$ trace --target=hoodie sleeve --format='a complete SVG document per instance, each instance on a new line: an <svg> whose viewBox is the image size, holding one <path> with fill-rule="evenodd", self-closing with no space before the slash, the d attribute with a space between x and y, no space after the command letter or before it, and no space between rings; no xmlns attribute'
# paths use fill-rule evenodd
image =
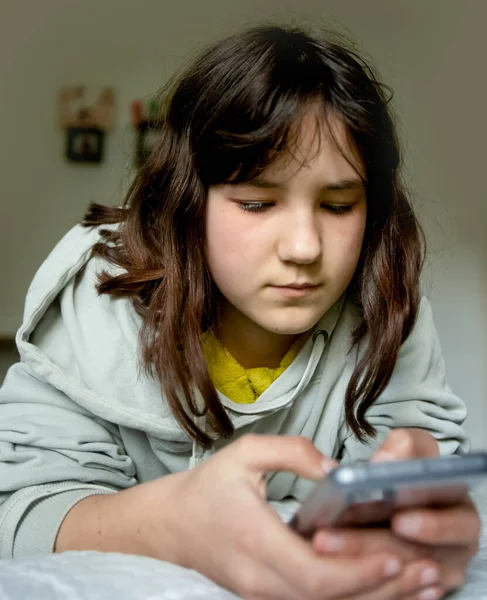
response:
<svg viewBox="0 0 487 600"><path fill-rule="evenodd" d="M430 305L424 297L420 306L417 320L412 332L401 348L391 379L385 390L367 412L367 420L377 429L377 437L369 443L360 443L344 423L340 432L341 457L343 461L367 460L385 439L390 431L397 428L417 428L426 430L438 440L441 455L464 454L469 450L469 443L462 424L466 416L465 404L451 390L446 382L445 367Z"/></svg>
<svg viewBox="0 0 487 600"><path fill-rule="evenodd" d="M52 552L58 530L66 514L77 502L91 495L110 493L133 486L136 482L134 465L125 452L117 427L93 415L68 398L65 394L35 376L26 363L18 363L11 368L0 391L0 558L17 557Z"/></svg>

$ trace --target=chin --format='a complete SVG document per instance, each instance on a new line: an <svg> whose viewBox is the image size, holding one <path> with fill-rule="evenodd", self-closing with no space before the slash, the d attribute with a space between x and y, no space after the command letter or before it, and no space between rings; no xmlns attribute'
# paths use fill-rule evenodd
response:
<svg viewBox="0 0 487 600"><path fill-rule="evenodd" d="M320 316L315 319L308 319L304 320L288 319L272 323L262 324L263 327L270 332L281 335L295 336L303 334L311 330L319 320Z"/></svg>
<svg viewBox="0 0 487 600"><path fill-rule="evenodd" d="M266 322L263 321L261 312L259 325L268 331L276 334L294 336L303 334L313 329L334 303L327 304L323 303L321 310L315 306L313 310L309 310L311 307L295 307L282 310L268 312Z"/></svg>

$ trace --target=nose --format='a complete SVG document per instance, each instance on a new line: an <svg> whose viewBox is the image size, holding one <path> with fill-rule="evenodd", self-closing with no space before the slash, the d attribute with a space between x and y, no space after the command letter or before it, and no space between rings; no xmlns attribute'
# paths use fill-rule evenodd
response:
<svg viewBox="0 0 487 600"><path fill-rule="evenodd" d="M292 262L298 264L308 265L314 263L320 259L322 254L322 241L316 216L311 210L305 214L292 214L285 224L284 222L279 242L278 253L280 259L284 262Z"/></svg>

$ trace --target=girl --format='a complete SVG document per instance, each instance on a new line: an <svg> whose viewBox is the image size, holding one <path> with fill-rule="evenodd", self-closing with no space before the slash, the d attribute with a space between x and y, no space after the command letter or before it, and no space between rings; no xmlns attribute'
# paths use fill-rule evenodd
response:
<svg viewBox="0 0 487 600"><path fill-rule="evenodd" d="M463 505L448 509L404 511L395 515L390 531L318 531L310 544L289 530L265 502L292 497L301 500L334 461L396 459L465 452L464 405L445 384L443 364L428 302L420 297L419 278L423 258L420 230L399 177L399 151L384 92L363 60L342 46L295 29L263 27L246 30L214 44L192 64L171 90L158 146L133 183L123 208L91 207L83 224L67 234L37 273L27 296L24 322L16 338L23 361L11 368L0 394L1 557L89 549L149 555L195 569L245 598L436 598L460 584L479 539L479 518L466 496Z"/></svg>

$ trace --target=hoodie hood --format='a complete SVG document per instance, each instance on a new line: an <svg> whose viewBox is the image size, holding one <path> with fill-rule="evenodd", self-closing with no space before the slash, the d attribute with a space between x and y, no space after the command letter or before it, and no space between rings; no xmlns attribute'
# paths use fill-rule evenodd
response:
<svg viewBox="0 0 487 600"><path fill-rule="evenodd" d="M160 383L144 373L140 363L138 339L142 321L129 299L97 294L96 287L98 274L104 270L114 274L121 271L103 259L90 257L93 244L100 242L99 229L76 226L57 245L36 274L28 293L23 324L17 335L17 344L23 360L29 363L35 374L71 397L82 407L102 418L121 426L137 429L168 443L184 442L189 439L174 418L161 391ZM328 312L315 327L292 364L252 405L236 404L224 395L218 394L237 430L293 404L295 399L312 379L325 352L326 344L333 332L343 306L343 297ZM205 453L194 445L193 452L193 463L198 462ZM205 426L204 418L198 420L199 426Z"/></svg>

